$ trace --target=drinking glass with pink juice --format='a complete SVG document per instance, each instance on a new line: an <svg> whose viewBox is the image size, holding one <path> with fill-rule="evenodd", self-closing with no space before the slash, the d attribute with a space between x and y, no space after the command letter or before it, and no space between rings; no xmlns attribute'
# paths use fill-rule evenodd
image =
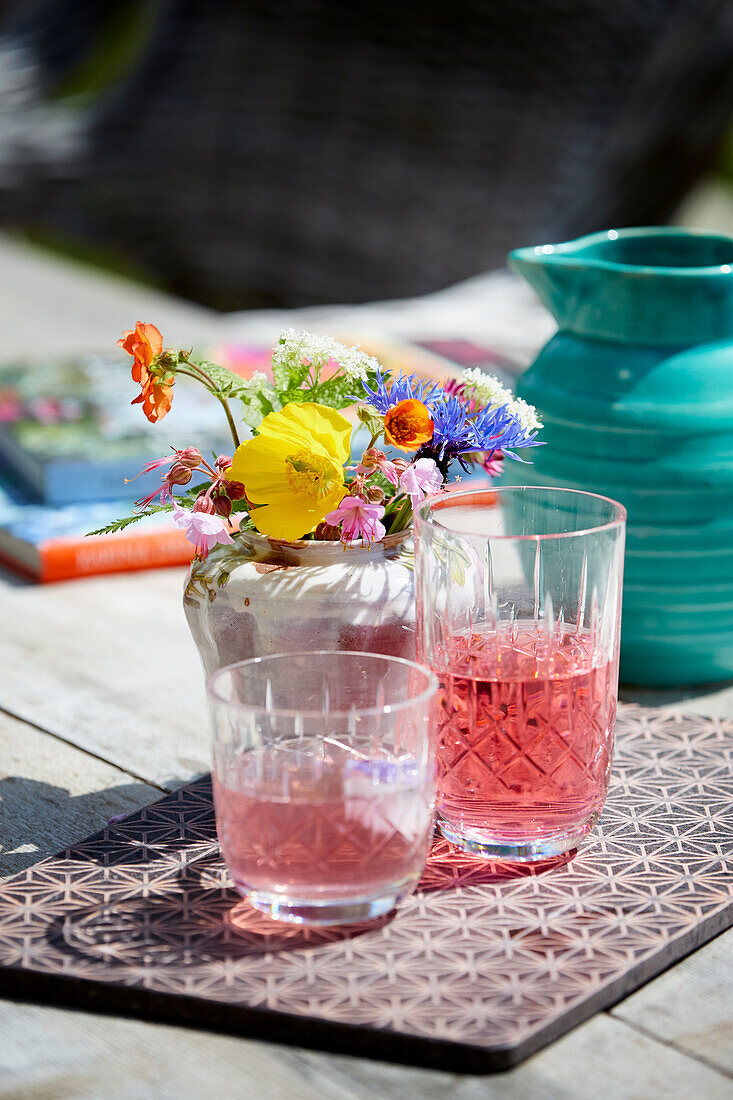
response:
<svg viewBox="0 0 733 1100"><path fill-rule="evenodd" d="M423 503L416 517L417 641L419 657L439 678L437 822L445 837L468 851L499 859L529 861L556 856L575 847L596 824L605 801L612 759L617 695L625 510L612 500L584 492L534 487L493 489L445 495Z"/></svg>
<svg viewBox="0 0 733 1100"><path fill-rule="evenodd" d="M263 657L229 666L209 678L208 695L213 733L213 786L217 827L222 853L237 889L254 907L276 918L314 925L347 923L385 914L416 887L426 859L432 833L435 786L434 724L437 681L426 669L403 659L353 652L324 652Z"/></svg>

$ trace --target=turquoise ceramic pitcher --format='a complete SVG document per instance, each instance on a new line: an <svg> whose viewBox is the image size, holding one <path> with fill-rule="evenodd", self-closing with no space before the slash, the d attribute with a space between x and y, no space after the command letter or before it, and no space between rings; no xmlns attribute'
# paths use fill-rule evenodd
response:
<svg viewBox="0 0 733 1100"><path fill-rule="evenodd" d="M546 445L531 452L532 466L512 465L512 476L524 483L585 488L621 501L628 511L622 639L621 676L626 682L659 685L689 684L733 678L733 238L672 228L640 228L597 233L572 242L515 250L510 262L534 288L560 327L519 382L518 393L542 412Z"/></svg>

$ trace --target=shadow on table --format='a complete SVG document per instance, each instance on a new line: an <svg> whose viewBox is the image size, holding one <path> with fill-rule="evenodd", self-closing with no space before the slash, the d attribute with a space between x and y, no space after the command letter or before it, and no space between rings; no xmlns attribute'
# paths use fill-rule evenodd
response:
<svg viewBox="0 0 733 1100"><path fill-rule="evenodd" d="M83 962L91 977L110 967L163 966L172 983L190 967L288 951L313 949L377 934L399 916L399 910L379 919L341 927L310 929L273 920L254 909L232 888L212 832L210 850L182 865L174 860L116 861L113 849L107 849L112 863L107 874L90 878L88 863L80 862L78 872L66 864L64 886L73 893L75 876L79 878L79 896L85 903L54 922L48 930L49 947ZM438 836L435 841L418 891L423 893L482 885L542 874L567 863L573 854L539 864L517 865L491 863L463 853ZM82 854L83 845L71 850L75 860ZM94 894L99 892L99 902L94 904Z"/></svg>
<svg viewBox="0 0 733 1100"><path fill-rule="evenodd" d="M71 904L48 928L48 946L82 960L95 973L104 968L161 964L171 973L195 964L312 948L373 935L400 916L398 911L382 918L334 928L311 929L272 920L245 903L233 888L217 842L210 777L205 776L105 829L101 834L73 845L62 860L50 863L43 878L54 881ZM486 861L461 851L437 834L414 900L406 899L404 907L420 904L419 894L508 882L548 872L567 863L573 854L536 864L511 864Z"/></svg>
<svg viewBox="0 0 733 1100"><path fill-rule="evenodd" d="M122 813L129 813L150 802L151 794L150 788L141 783L130 783L73 796L65 787L24 777L10 776L0 779L0 816L2 823L0 838L0 877L10 876L47 857L57 854L64 843L72 843L76 837L104 828L111 816Z"/></svg>
<svg viewBox="0 0 733 1100"><path fill-rule="evenodd" d="M50 948L83 962L90 978L109 968L160 966L171 979L192 967L255 956L260 957L284 951L315 949L378 932L395 918L394 913L379 919L337 928L306 928L273 920L250 907L231 887L219 885L209 888L201 884L200 869L186 867L178 874L176 884L167 890L154 881L141 893L112 901L104 900L100 884L100 904L89 905L95 889L86 881L79 893L88 904L72 910L49 925L47 939Z"/></svg>
<svg viewBox="0 0 733 1100"><path fill-rule="evenodd" d="M15 572L0 562L0 580L14 587L28 587L37 583L27 576Z"/></svg>
<svg viewBox="0 0 733 1100"><path fill-rule="evenodd" d="M677 706L701 715L716 716L725 719L733 719L733 680L723 682L711 683L670 688L652 688L641 685L623 684L619 687L619 702L627 704L634 704L644 707L654 707Z"/></svg>
<svg viewBox="0 0 733 1100"><path fill-rule="evenodd" d="M577 855L576 849L554 858L530 863L517 863L489 860L462 851L437 833L422 877L419 884L419 891L426 893L442 890L511 882L513 880L542 875L564 866Z"/></svg>

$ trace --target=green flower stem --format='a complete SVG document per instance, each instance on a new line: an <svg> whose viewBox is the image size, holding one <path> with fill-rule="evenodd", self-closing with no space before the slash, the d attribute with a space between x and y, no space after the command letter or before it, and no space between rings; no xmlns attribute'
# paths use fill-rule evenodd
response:
<svg viewBox="0 0 733 1100"><path fill-rule="evenodd" d="M234 444L236 450L240 445L240 440L232 414L227 401L223 396L215 393L216 396L223 408L227 419Z"/></svg>
<svg viewBox="0 0 733 1100"><path fill-rule="evenodd" d="M202 367L187 360L189 369L179 364L175 369L177 373L189 376L203 383L220 403L224 410L236 449L240 444L240 440L236 427L228 402L222 395L217 392L215 383Z"/></svg>
<svg viewBox="0 0 733 1100"><path fill-rule="evenodd" d="M404 530L409 524L410 519L412 518L412 510L410 498L406 496L395 516L394 520L389 529L390 534Z"/></svg>
<svg viewBox="0 0 733 1100"><path fill-rule="evenodd" d="M310 374L311 378L311 384L308 391L309 395L312 397L316 394L317 388L319 384L322 367L319 365L315 365L311 364L311 370Z"/></svg>

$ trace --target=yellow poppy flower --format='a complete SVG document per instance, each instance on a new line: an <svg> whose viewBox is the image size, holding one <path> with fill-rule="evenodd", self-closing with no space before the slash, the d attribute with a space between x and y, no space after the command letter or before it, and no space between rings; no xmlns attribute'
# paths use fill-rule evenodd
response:
<svg viewBox="0 0 733 1100"><path fill-rule="evenodd" d="M328 512L336 508L345 494L344 467L350 452L351 425L345 417L331 408L315 403L288 403L282 410L268 414L259 427L257 436L238 447L226 476L244 484L247 497L253 505L251 517L258 530L267 536L293 541L312 531Z"/></svg>

